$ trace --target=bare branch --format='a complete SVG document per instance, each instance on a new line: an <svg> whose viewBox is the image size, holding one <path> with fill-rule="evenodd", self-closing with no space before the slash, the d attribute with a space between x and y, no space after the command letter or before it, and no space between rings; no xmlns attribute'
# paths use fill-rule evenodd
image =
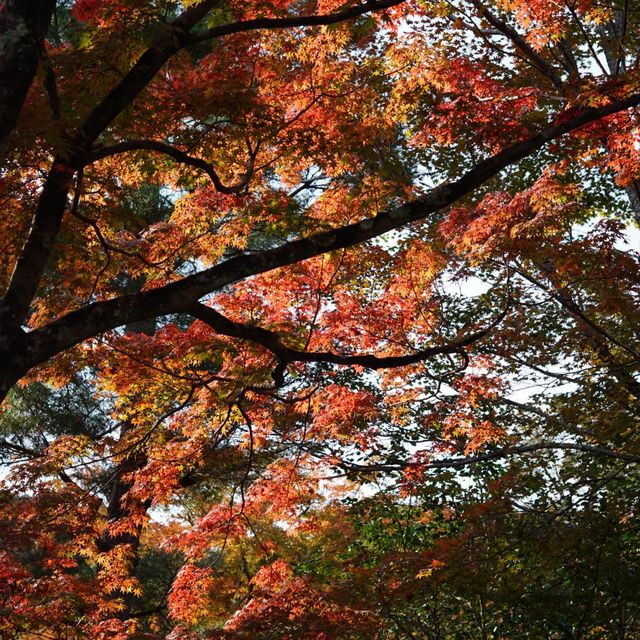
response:
<svg viewBox="0 0 640 640"><path fill-rule="evenodd" d="M210 326L219 334L245 339L263 346L271 351L285 367L290 362L320 362L363 367L374 369L392 368L410 365L441 354L464 354L464 348L485 337L506 315L506 311L500 314L497 319L486 328L472 333L460 339L418 350L413 353L400 356L376 356L371 354L346 355L330 352L314 352L297 350L283 344L278 334L260 327L247 325L232 321L213 309L202 304L195 304L187 310L193 316ZM282 382L279 378L276 383Z"/></svg>
<svg viewBox="0 0 640 640"><path fill-rule="evenodd" d="M161 141L149 140L131 140L122 142L106 147L97 147L90 155L87 161L92 162L125 152L144 150L156 151L169 156L178 162L200 169L208 175L217 191L226 194L238 194L247 186L254 172L255 152L251 151L245 172L240 181L234 185L228 186L224 185L220 179L212 164L200 158L195 157L171 145Z"/></svg>
<svg viewBox="0 0 640 640"><path fill-rule="evenodd" d="M203 33L190 36L190 42L197 42L243 32L266 29L270 30L309 26L324 26L339 23L371 12L386 9L401 4L406 0L382 0L367 2L338 12L320 15L314 15L294 16L282 18L259 18L220 25L209 29Z"/></svg>
<svg viewBox="0 0 640 640"><path fill-rule="evenodd" d="M542 441L544 442L508 447L476 455L438 460L427 463L404 461L394 461L386 463L363 465L353 463L343 462L339 465L348 473L367 473L401 471L408 468L435 469L460 468L484 462L503 459L508 457L548 450L569 451L581 452L613 459L633 464L640 463L640 455L629 454L604 447L589 444Z"/></svg>
<svg viewBox="0 0 640 640"><path fill-rule="evenodd" d="M554 68L538 53L529 44L522 35L484 6L483 0L468 0L476 9L480 15L500 33L509 39L517 50L521 52L528 61L543 75L551 81L556 88L561 88L563 85L563 81Z"/></svg>

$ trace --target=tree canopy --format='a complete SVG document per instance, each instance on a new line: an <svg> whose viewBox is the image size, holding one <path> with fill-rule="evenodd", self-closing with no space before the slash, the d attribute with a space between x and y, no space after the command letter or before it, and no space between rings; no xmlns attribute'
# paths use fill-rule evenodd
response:
<svg viewBox="0 0 640 640"><path fill-rule="evenodd" d="M296 0L3 0L0 4L0 232L2 242L0 327L0 639L386 639L637 639L640 634L639 419L640 370L640 9L627 0Z"/></svg>

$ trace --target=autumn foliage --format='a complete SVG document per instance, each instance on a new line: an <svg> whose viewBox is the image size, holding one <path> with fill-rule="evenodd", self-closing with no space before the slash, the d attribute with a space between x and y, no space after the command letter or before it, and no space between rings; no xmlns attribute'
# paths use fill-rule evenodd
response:
<svg viewBox="0 0 640 640"><path fill-rule="evenodd" d="M268 0L5 0L0 3L0 285L0 640L252 639L256 640L640 638L639 439L636 435L640 394L640 120L640 13L634 2L581 0Z"/></svg>

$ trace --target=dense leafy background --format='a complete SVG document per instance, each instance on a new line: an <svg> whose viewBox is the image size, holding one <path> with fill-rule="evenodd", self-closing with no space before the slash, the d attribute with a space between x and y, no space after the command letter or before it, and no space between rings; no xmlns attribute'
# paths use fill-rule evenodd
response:
<svg viewBox="0 0 640 640"><path fill-rule="evenodd" d="M0 383L9 391L0 416L0 637L26 639L226 638L332 640L381 639L628 639L640 638L640 578L638 401L640 397L639 127L638 119L640 12L625 0L412 0L367 3L122 0L24 0L46 24L21 18L19 1L0 3L5 85L0 112L0 229L4 298L0 306ZM517 156L514 145L544 137ZM396 219L384 236L374 225ZM196 290L176 289L199 278Z"/></svg>

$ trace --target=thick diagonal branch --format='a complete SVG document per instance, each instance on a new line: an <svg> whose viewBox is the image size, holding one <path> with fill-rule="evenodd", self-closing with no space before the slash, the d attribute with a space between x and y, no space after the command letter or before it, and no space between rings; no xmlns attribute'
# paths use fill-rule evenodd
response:
<svg viewBox="0 0 640 640"><path fill-rule="evenodd" d="M336 250L351 247L413 222L426 219L432 214L452 204L499 173L505 168L532 154L547 143L598 119L640 104L640 93L597 109L588 109L561 124L549 126L535 136L511 146L478 164L459 179L434 189L418 199L357 222L286 243L276 248L250 254L242 254L196 274L155 289L92 304L70 313L23 337L24 345L17 341L14 348L27 350L15 365L23 372L57 354L86 339L125 324L173 313L186 312L199 298L240 280Z"/></svg>

